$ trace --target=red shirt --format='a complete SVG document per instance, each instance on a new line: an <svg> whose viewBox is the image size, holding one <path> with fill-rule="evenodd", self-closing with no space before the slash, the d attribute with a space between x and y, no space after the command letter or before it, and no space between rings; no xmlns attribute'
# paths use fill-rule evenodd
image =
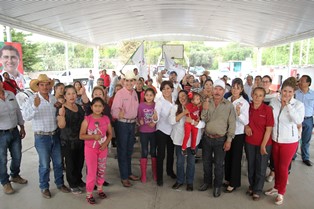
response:
<svg viewBox="0 0 314 209"><path fill-rule="evenodd" d="M10 81L4 81L3 84L3 88L8 91L10 91L14 93L15 96L17 92L16 88L17 90L17 86L18 87L16 82L14 81L16 80L10 79Z"/></svg>
<svg viewBox="0 0 314 209"><path fill-rule="evenodd" d="M252 136L247 136L246 134L246 142L252 145L260 146L263 140L264 134L266 130L266 127L273 127L274 125L274 121L273 112L271 107L263 103L261 105L258 109L254 109L253 105L253 101L251 104L250 102L249 115L249 126L252 130ZM271 134L270 137L267 143L267 145L271 145L272 143Z"/></svg>
<svg viewBox="0 0 314 209"><path fill-rule="evenodd" d="M199 120L202 109L202 107L201 106L197 106L191 103L188 103L186 106L187 109L189 110L190 114L189 114L192 120L193 119L194 121L198 121Z"/></svg>
<svg viewBox="0 0 314 209"><path fill-rule="evenodd" d="M101 75L100 77L104 79L104 85L105 87L109 87L110 85L110 77L107 73L106 75Z"/></svg>

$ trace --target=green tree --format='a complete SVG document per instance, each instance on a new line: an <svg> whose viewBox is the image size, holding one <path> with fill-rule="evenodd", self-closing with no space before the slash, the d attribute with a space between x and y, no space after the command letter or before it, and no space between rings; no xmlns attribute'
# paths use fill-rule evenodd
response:
<svg viewBox="0 0 314 209"><path fill-rule="evenodd" d="M22 47L23 57L23 67L25 72L37 71L36 70L38 69L35 68L36 64L40 62L41 60L37 53L39 49L39 44L35 43L30 43L32 42L27 41L26 37L33 35L31 33L27 33L27 34L22 32L18 32L13 29L11 29L11 32L12 42L17 42L21 43ZM7 38L5 34L5 36L5 41Z"/></svg>

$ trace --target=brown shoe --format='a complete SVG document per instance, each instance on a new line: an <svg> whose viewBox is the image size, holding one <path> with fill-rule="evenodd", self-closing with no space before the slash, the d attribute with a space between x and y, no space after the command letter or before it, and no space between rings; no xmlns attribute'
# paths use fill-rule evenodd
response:
<svg viewBox="0 0 314 209"><path fill-rule="evenodd" d="M122 185L125 187L131 187L132 185L129 180L125 179L127 180L121 180Z"/></svg>
<svg viewBox="0 0 314 209"><path fill-rule="evenodd" d="M50 189L45 189L40 192L42 192L42 196L47 199L50 199L51 198L51 194L49 190Z"/></svg>
<svg viewBox="0 0 314 209"><path fill-rule="evenodd" d="M15 192L11 185L10 181L9 183L8 183L4 185L3 184L3 189L5 194L13 194Z"/></svg>
<svg viewBox="0 0 314 209"><path fill-rule="evenodd" d="M24 179L19 175L15 177L11 177L10 181L15 183L22 184L27 184L28 182L28 180Z"/></svg>
<svg viewBox="0 0 314 209"><path fill-rule="evenodd" d="M59 190L64 193L70 193L71 191L69 188L64 185L60 186L62 187L58 187Z"/></svg>
<svg viewBox="0 0 314 209"><path fill-rule="evenodd" d="M129 178L128 176L129 180L135 181L139 181L141 179L139 177L132 174L131 176L130 174Z"/></svg>

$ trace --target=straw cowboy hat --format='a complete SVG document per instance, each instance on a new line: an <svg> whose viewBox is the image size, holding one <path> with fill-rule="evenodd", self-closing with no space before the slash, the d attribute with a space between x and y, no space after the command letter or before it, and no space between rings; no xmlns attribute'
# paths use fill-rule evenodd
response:
<svg viewBox="0 0 314 209"><path fill-rule="evenodd" d="M37 79L32 79L30 82L30 89L35 92L38 92L38 84L41 83L50 83L50 86L53 87L54 85L54 80L50 79L46 74L40 74Z"/></svg>
<svg viewBox="0 0 314 209"><path fill-rule="evenodd" d="M137 79L133 71L130 70L126 72L125 75L125 79L128 80L137 80Z"/></svg>

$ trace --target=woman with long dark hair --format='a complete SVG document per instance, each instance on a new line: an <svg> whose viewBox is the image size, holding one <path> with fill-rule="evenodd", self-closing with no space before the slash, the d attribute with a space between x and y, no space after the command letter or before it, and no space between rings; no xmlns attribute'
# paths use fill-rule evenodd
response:
<svg viewBox="0 0 314 209"><path fill-rule="evenodd" d="M243 82L241 78L236 78L232 81L231 96L227 99L233 103L236 114L236 126L235 137L232 141L231 148L230 150L226 152L225 161L225 179L228 186L226 189L226 192L229 193L233 192L236 188L241 186L241 163L244 143L245 139L244 126L248 124L249 120L249 103L243 98L244 90Z"/></svg>

